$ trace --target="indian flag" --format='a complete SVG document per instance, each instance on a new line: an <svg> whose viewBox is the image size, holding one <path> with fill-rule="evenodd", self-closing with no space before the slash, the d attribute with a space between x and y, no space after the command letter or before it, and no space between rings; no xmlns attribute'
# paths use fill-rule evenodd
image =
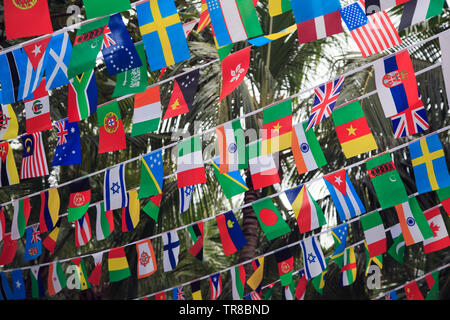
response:
<svg viewBox="0 0 450 320"><path fill-rule="evenodd" d="M242 127L241 127L240 119L228 122L216 128L216 134L219 148L220 160L220 175L231 171L235 171L246 167L245 146L245 139Z"/></svg>
<svg viewBox="0 0 450 320"><path fill-rule="evenodd" d="M292 145L291 147L296 165L298 173L301 174L318 168L323 166L327 164L327 161L322 151L321 147L313 130L309 130L305 131L308 123L306 120L305 122L297 124L293 127L292 134Z"/></svg>
<svg viewBox="0 0 450 320"><path fill-rule="evenodd" d="M202 144L201 140L199 136L195 136L183 140L179 142L177 146L178 150L177 169L177 182L178 188L204 183L206 182L206 176L205 172L203 159L202 154Z"/></svg>
<svg viewBox="0 0 450 320"><path fill-rule="evenodd" d="M109 250L108 257L108 262L109 278L110 282L116 282L128 278L131 274L126 256L125 254L124 247L114 248Z"/></svg>
<svg viewBox="0 0 450 320"><path fill-rule="evenodd" d="M362 216L360 220L364 233L370 258L372 258L382 254L386 251L386 237L383 222L378 212L374 212L374 213Z"/></svg>
<svg viewBox="0 0 450 320"><path fill-rule="evenodd" d="M135 94L133 121L131 136L136 136L155 131L158 129L162 113L161 108L159 86L149 87L145 92Z"/></svg>
<svg viewBox="0 0 450 320"><path fill-rule="evenodd" d="M248 150L249 163L249 167L254 190L263 188L280 182L278 171L273 158L271 154L261 155L262 142L260 140L251 143L247 146Z"/></svg>
<svg viewBox="0 0 450 320"><path fill-rule="evenodd" d="M263 134L262 155L277 152L291 147L292 123L292 104L291 100L287 100L264 110L263 113Z"/></svg>

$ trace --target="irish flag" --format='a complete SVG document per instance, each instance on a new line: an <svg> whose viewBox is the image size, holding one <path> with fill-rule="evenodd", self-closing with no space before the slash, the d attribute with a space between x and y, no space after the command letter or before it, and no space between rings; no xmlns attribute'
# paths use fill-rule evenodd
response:
<svg viewBox="0 0 450 320"><path fill-rule="evenodd" d="M203 160L202 153L202 144L201 140L199 136L195 136L183 140L179 142L177 146L178 150L177 169L177 182L178 188L182 188L188 186L204 183L206 182L206 177Z"/></svg>
<svg viewBox="0 0 450 320"><path fill-rule="evenodd" d="M287 100L264 110L263 113L263 128L262 155L278 152L291 147L292 123L292 104L291 100Z"/></svg>
<svg viewBox="0 0 450 320"><path fill-rule="evenodd" d="M157 130L160 122L162 112L161 109L160 95L159 86L155 86L147 89L145 92L136 94L134 104L133 123L132 127L131 136L136 136L155 131Z"/></svg>
<svg viewBox="0 0 450 320"><path fill-rule="evenodd" d="M261 140L250 143L247 147L248 149L249 167L253 184L253 189L259 189L278 183L280 183L280 179L278 173L274 160L271 154L261 155L262 144Z"/></svg>
<svg viewBox="0 0 450 320"><path fill-rule="evenodd" d="M367 244L369 254L370 258L372 258L382 254L386 251L386 237L383 222L378 212L374 212L367 215L363 215L360 220L364 233Z"/></svg>

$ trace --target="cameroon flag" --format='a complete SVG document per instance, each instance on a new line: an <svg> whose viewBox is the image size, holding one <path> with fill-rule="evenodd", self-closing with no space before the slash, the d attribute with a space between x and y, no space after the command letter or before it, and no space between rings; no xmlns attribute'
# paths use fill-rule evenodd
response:
<svg viewBox="0 0 450 320"><path fill-rule="evenodd" d="M263 111L263 128L262 151L262 155L264 155L277 152L291 147L292 123L292 104L291 100L286 100Z"/></svg>
<svg viewBox="0 0 450 320"><path fill-rule="evenodd" d="M256 215L262 229L266 236L268 240L272 240L287 233L291 231L289 226L283 219L280 212L278 210L271 199L265 199L252 204L253 209Z"/></svg>
<svg viewBox="0 0 450 320"><path fill-rule="evenodd" d="M336 128L336 132L346 158L350 158L355 156L378 148L370 129L359 101L355 101L342 107L333 110L332 117Z"/></svg>
<svg viewBox="0 0 450 320"><path fill-rule="evenodd" d="M108 257L108 262L109 278L110 282L116 282L128 278L131 274L126 256L125 254L124 247L114 248L109 250Z"/></svg>
<svg viewBox="0 0 450 320"><path fill-rule="evenodd" d="M117 101L114 101L97 109L97 117L99 129L99 149L98 153L103 153L120 150L126 148L126 144L125 133L123 125L119 106Z"/></svg>

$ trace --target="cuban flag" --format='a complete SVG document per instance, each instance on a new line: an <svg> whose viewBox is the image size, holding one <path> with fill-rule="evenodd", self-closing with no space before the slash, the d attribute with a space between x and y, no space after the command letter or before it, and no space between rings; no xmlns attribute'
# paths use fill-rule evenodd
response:
<svg viewBox="0 0 450 320"><path fill-rule="evenodd" d="M315 236L311 236L300 242L302 249L304 265L304 268L307 279L311 279L321 274L327 267L323 253L321 248Z"/></svg>
<svg viewBox="0 0 450 320"><path fill-rule="evenodd" d="M126 191L124 168L124 164L122 164L109 169L108 168L105 174L104 181L104 191L105 211L108 211L126 207L128 204L127 189Z"/></svg>

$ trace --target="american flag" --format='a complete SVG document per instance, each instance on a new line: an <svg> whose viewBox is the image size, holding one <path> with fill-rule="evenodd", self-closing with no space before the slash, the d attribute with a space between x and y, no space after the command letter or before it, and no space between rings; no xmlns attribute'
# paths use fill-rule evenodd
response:
<svg viewBox="0 0 450 320"><path fill-rule="evenodd" d="M62 145L67 143L67 139L68 131L65 126L65 121L63 120L56 122L57 136L58 140L57 141L57 145Z"/></svg>
<svg viewBox="0 0 450 320"><path fill-rule="evenodd" d="M401 40L395 28L386 12L382 11L375 13L367 17L364 12L365 2L361 0L345 7L341 11L341 15L349 30L352 37L356 43L364 57L370 56L400 44Z"/></svg>
<svg viewBox="0 0 450 320"><path fill-rule="evenodd" d="M222 283L220 273L216 273L216 274L210 276L209 280L210 284L211 300L217 300L217 299L220 295L222 292Z"/></svg>
<svg viewBox="0 0 450 320"><path fill-rule="evenodd" d="M397 138L408 136L428 130L429 126L427 117L426 110L421 99L414 105L396 115L391 118L393 126L394 137Z"/></svg>
<svg viewBox="0 0 450 320"><path fill-rule="evenodd" d="M26 135L21 137L23 145L23 156L21 166L20 179L26 179L28 178L44 176L49 174L47 163L46 156L44 148L42 141L42 136L41 132L39 132Z"/></svg>
<svg viewBox="0 0 450 320"><path fill-rule="evenodd" d="M342 85L344 81L344 77L342 76L334 80L328 82L324 85L319 86L315 90L315 95L314 104L312 108L308 124L306 130L308 130L312 127L316 125L326 118L330 116L338 98Z"/></svg>

